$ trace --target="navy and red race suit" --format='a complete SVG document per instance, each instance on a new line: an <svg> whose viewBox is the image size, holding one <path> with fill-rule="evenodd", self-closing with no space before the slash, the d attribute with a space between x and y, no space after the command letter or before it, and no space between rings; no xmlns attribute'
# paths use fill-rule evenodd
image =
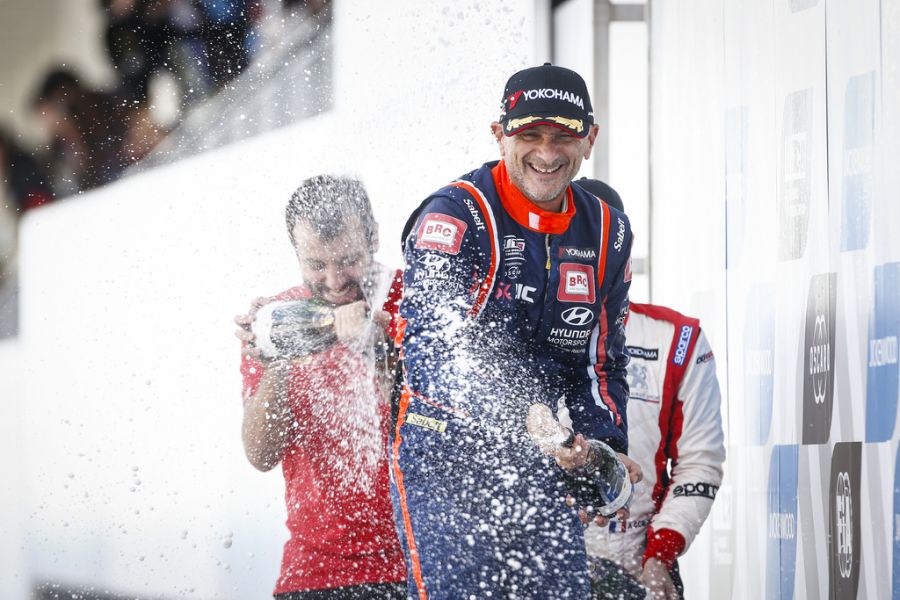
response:
<svg viewBox="0 0 900 600"><path fill-rule="evenodd" d="M563 396L576 431L626 453L626 365L624 323L628 309L631 233L627 217L577 186L568 186L562 212L543 212L512 185L502 162L486 164L428 197L407 225L403 300L400 311L406 323L402 346L405 375L392 450L395 511L405 539L411 594L423 598L457 598L493 592L501 597L586 597L589 589L582 528L574 512L564 505L565 489L557 465L539 452L527 436L524 423L529 405L540 402L553 408Z"/></svg>

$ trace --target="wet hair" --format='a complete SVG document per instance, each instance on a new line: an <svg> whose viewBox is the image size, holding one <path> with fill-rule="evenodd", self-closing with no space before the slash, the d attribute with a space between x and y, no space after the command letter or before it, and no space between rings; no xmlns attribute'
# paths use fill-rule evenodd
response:
<svg viewBox="0 0 900 600"><path fill-rule="evenodd" d="M285 211L287 231L292 244L296 248L294 228L298 222L306 223L321 241L331 241L344 232L348 224L357 219L370 251L374 251L376 236L376 224L368 195L362 183L355 179L324 174L306 179L290 198Z"/></svg>

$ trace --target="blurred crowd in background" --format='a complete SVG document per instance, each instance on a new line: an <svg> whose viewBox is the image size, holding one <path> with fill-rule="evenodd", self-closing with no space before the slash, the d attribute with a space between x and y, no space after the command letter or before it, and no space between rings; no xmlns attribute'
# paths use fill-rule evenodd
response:
<svg viewBox="0 0 900 600"><path fill-rule="evenodd" d="M173 130L185 113L225 89L268 45L277 44L277 31L304 20L321 18L327 13L327 0L96 0L104 18L104 46L115 75L115 85L99 90L85 84L77 71L63 65L50 68L30 97L30 117L43 133L45 142L36 147L28 147L19 136L0 125L0 338L15 334L8 315L15 312L15 296L10 282L15 278L15 254L18 220L27 211L53 201L101 186L119 178L127 168L144 158Z"/></svg>

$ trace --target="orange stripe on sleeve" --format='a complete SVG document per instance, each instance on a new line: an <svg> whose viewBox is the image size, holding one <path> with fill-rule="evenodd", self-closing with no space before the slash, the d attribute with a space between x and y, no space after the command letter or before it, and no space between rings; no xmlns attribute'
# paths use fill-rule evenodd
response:
<svg viewBox="0 0 900 600"><path fill-rule="evenodd" d="M469 316L476 317L481 311L484 304L487 300L493 286L493 282L496 272L498 258L496 255L495 244L496 236L493 223L490 212L476 187L466 182L459 181L449 184L465 190L473 197L480 207L488 230L488 234L490 238L491 254L490 266L484 280L481 285L473 305L469 311Z"/></svg>
<svg viewBox="0 0 900 600"><path fill-rule="evenodd" d="M419 600L428 600L421 571L421 567L418 550L413 533L411 521L408 509L406 493L403 482L403 476L399 461L399 452L402 441L400 430L405 420L405 416L408 410L411 396L409 389L404 385L400 400L398 416L396 425L395 436L392 447L392 466L400 500L409 555L413 576L417 586Z"/></svg>

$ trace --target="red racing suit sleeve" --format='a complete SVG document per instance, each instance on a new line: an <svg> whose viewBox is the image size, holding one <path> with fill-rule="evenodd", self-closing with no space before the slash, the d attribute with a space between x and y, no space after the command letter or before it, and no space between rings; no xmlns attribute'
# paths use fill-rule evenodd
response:
<svg viewBox="0 0 900 600"><path fill-rule="evenodd" d="M648 531L647 546L643 560L654 556L671 567L673 561L690 546L709 514L723 477L723 463L725 459L724 439L720 409L721 397L717 379L715 358L704 333L700 330L698 338L677 389L669 431L668 457L672 462L671 479Z"/></svg>

